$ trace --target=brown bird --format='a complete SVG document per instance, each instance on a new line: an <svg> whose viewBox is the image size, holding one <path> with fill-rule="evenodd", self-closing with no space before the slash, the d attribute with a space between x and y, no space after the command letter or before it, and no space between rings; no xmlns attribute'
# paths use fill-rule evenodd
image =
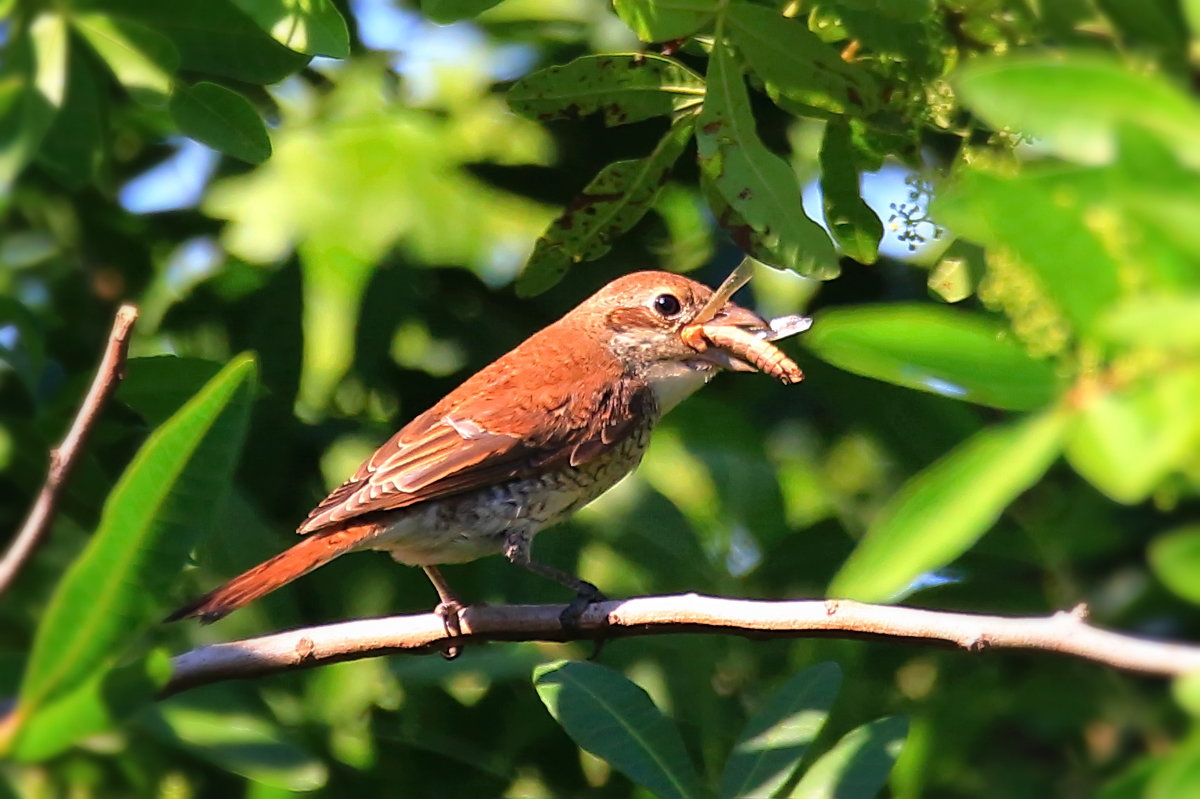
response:
<svg viewBox="0 0 1200 799"><path fill-rule="evenodd" d="M436 567L501 553L513 563L570 588L578 597L563 616L566 624L602 595L593 584L531 558L530 547L535 533L565 518L610 488L638 464L648 444L651 428L668 411L723 368L753 371L752 362L790 383L803 377L794 364L766 341L748 334L770 335L765 320L728 300L733 278L717 293L689 279L665 272L641 272L619 278L476 374L401 429L310 513L297 532L305 536L300 542L172 614L169 620L193 616L210 623L345 553L360 550L384 550L400 563L423 567L440 595L439 609L453 634L461 604Z"/></svg>

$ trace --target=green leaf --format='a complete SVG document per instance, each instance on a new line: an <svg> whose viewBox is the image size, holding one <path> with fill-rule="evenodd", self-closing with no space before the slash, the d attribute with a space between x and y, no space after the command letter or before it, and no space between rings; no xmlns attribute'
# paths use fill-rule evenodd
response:
<svg viewBox="0 0 1200 799"><path fill-rule="evenodd" d="M836 0L835 4L841 12L870 12L876 15L882 24L911 23L923 22L932 16L937 6L935 0L902 0L902 2L879 2L879 0Z"/></svg>
<svg viewBox="0 0 1200 799"><path fill-rule="evenodd" d="M773 99L783 98L824 113L819 115L867 114L874 110L876 91L869 75L860 66L842 60L837 51L812 33L803 22L785 17L771 7L735 2L729 9L727 19L732 40L750 67L762 80Z"/></svg>
<svg viewBox="0 0 1200 799"><path fill-rule="evenodd" d="M178 53L178 65L181 69L258 84L268 84L280 81L297 71L308 61L308 57L290 50L277 42L253 20L226 0L172 0L166 3L155 0L75 0L72 5L82 10L90 9L135 20L169 40Z"/></svg>
<svg viewBox="0 0 1200 799"><path fill-rule="evenodd" d="M839 0L829 7L824 2L816 8L832 10L843 33L838 38L842 40L858 40L866 51L872 53L872 60L902 64L905 73L923 76L927 80L936 80L945 72L946 52L954 51L953 40L941 21L933 16L935 4L926 0L905 0L901 2L878 2L874 0ZM815 24L816 33L822 34L829 21L826 17Z"/></svg>
<svg viewBox="0 0 1200 799"><path fill-rule="evenodd" d="M244 96L220 85L208 82L201 82L189 87L181 83L177 84L169 105L170 112L181 131L187 136L227 154L253 164L261 163L271 155L270 141L262 119L256 110Z"/></svg>
<svg viewBox="0 0 1200 799"><path fill-rule="evenodd" d="M904 386L962 400L1004 409L1023 410L1040 408L1055 398L1060 386L1052 362L1031 357L1008 332L1007 327L977 313L936 305L892 305L832 309L818 315L811 331L803 339L803 343L824 360L847 371Z"/></svg>
<svg viewBox="0 0 1200 799"><path fill-rule="evenodd" d="M192 396L220 371L222 365L215 361L170 355L130 358L126 365L126 375L117 388L116 398L138 412L151 427L161 425Z"/></svg>
<svg viewBox="0 0 1200 799"><path fill-rule="evenodd" d="M161 618L192 545L210 528L227 490L246 426L255 383L254 359L245 356L235 359L200 392L147 439L108 498L97 532L60 582L39 625L19 695L16 712L28 717L53 698L65 695L97 672L110 667L128 646Z"/></svg>
<svg viewBox="0 0 1200 799"><path fill-rule="evenodd" d="M1128 51L1151 52L1163 67L1178 74L1186 74L1188 35L1179 0L1097 0L1096 7L1101 10L1120 35L1121 47Z"/></svg>
<svg viewBox="0 0 1200 799"><path fill-rule="evenodd" d="M559 661L537 667L532 675L539 696L551 714L579 746L604 760L633 780L663 799L705 796L704 791L675 726L653 704L645 692L618 672L595 663Z"/></svg>
<svg viewBox="0 0 1200 799"><path fill-rule="evenodd" d="M1156 347L1164 349L1194 352L1200 349L1200 296L1140 296L1127 299L1104 314L1098 322L1097 333L1109 342L1124 345Z"/></svg>
<svg viewBox="0 0 1200 799"><path fill-rule="evenodd" d="M1193 38L1200 37L1200 0L1183 0L1182 5L1182 10L1183 14Z"/></svg>
<svg viewBox="0 0 1200 799"><path fill-rule="evenodd" d="M719 4L718 0L613 0L614 11L644 42L663 42L689 36L711 23L714 18Z"/></svg>
<svg viewBox="0 0 1200 799"><path fill-rule="evenodd" d="M873 799L886 783L889 775L904 746L908 731L908 720L901 717L886 717L861 726L846 734L836 745L809 768L789 795L790 799Z"/></svg>
<svg viewBox="0 0 1200 799"><path fill-rule="evenodd" d="M1093 197L1084 217L1107 243L1107 249L1120 259L1126 274L1137 274L1137 281L1125 284L1126 289L1135 288L1145 293L1200 289L1200 174L1183 164L1157 135L1135 123L1119 125L1117 132L1118 156L1111 166L1093 170L1094 176L1082 189Z"/></svg>
<svg viewBox="0 0 1200 799"><path fill-rule="evenodd" d="M289 49L300 53L338 58L346 58L349 54L349 35L345 20L331 0L233 0L234 5L244 12L275 40Z"/></svg>
<svg viewBox="0 0 1200 799"><path fill-rule="evenodd" d="M214 686L169 699L157 706L143 718L151 732L159 739L230 772L262 784L292 791L311 791L322 787L328 781L328 769L320 759L291 741L277 723L264 713L249 710L253 700L225 686Z"/></svg>
<svg viewBox="0 0 1200 799"><path fill-rule="evenodd" d="M1111 56L1080 52L1051 55L1025 55L974 60L960 72L956 82L961 95L969 106L994 127L1010 126L1035 137L1062 158L1084 163L1099 164L1111 161L1116 151L1117 131L1121 123L1135 123L1154 132L1187 163L1200 166L1200 110L1187 93L1160 75L1139 73Z"/></svg>
<svg viewBox="0 0 1200 799"><path fill-rule="evenodd" d="M41 13L35 17L29 26L28 32L34 62L31 76L34 89L54 107L61 107L67 90L68 48L68 33L65 18L55 13Z"/></svg>
<svg viewBox="0 0 1200 799"><path fill-rule="evenodd" d="M1182 10L1193 39L1200 37L1200 0L1183 0L1182 5Z"/></svg>
<svg viewBox="0 0 1200 799"><path fill-rule="evenodd" d="M721 782L720 797L730 799L772 796L788 780L823 727L841 685L841 671L835 662L819 663L802 671L791 678L763 704L762 709L751 718L726 763Z"/></svg>
<svg viewBox="0 0 1200 799"><path fill-rule="evenodd" d="M72 22L75 28L105 62L119 82L136 98L145 102L162 103L171 91L173 76L179 65L179 54L169 40L154 30L134 20L101 13L73 15Z"/></svg>
<svg viewBox="0 0 1200 799"><path fill-rule="evenodd" d="M775 240L769 241L758 235L740 214L732 208L711 180L701 173L700 178L700 191L712 215L733 240L747 255L766 265L785 265L788 261L789 255L794 256L800 253L783 253L773 247L779 242ZM828 274L822 274L822 278L836 277L837 271L833 270Z"/></svg>
<svg viewBox="0 0 1200 799"><path fill-rule="evenodd" d="M1194 718L1200 717L1200 670L1193 670L1176 678L1173 682L1171 688L1171 693L1176 702ZM1194 542L1188 545L1186 557L1190 559L1193 566L1200 565L1196 559L1198 547ZM1200 572L1193 570L1193 581ZM1200 531L1193 531L1197 538L1200 539ZM1189 587L1194 593L1194 588Z"/></svg>
<svg viewBox="0 0 1200 799"><path fill-rule="evenodd" d="M718 213L717 218L731 233L735 241L758 259L814 277L829 277L836 274L837 266L831 241L822 228L804 214L800 187L790 165L767 149L758 138L743 78L727 45L718 38L710 59L707 79L708 95L696 127L701 170L710 185L736 214L741 226L733 227L729 216Z"/></svg>
<svg viewBox="0 0 1200 799"><path fill-rule="evenodd" d="M709 262L715 252L714 235L706 204L697 192L675 183L668 183L661 189L654 208L666 229L666 241L656 248L664 268L670 271L685 273L693 270Z"/></svg>
<svg viewBox="0 0 1200 799"><path fill-rule="evenodd" d="M871 264L877 260L879 243L883 235L883 225L877 214L862 200L856 154L849 127L842 118L827 122L820 153L821 187L826 221L835 239L846 254L860 263Z"/></svg>
<svg viewBox="0 0 1200 799"><path fill-rule="evenodd" d="M995 523L1002 511L1021 493L1037 481L1059 454L1068 417L1064 412L1052 410L1010 425L981 431L909 480L884 507L827 589L829 596L873 602L894 600L919 576L948 564L964 552Z"/></svg>
<svg viewBox="0 0 1200 799"><path fill-rule="evenodd" d="M1153 571L1160 581L1177 595L1200 606L1200 525L1188 525L1157 536L1149 546L1148 559Z"/></svg>
<svg viewBox="0 0 1200 799"><path fill-rule="evenodd" d="M518 81L509 89L506 98L513 111L532 119L544 121L575 118L603 111L605 124L611 126L631 123L662 115L667 115L700 104L704 96L704 81L699 75L674 59L647 53L580 57L564 65L551 67L531 73Z"/></svg>
<svg viewBox="0 0 1200 799"><path fill-rule="evenodd" d="M153 701L156 694L167 682L171 673L170 657L165 651L157 650L148 656L139 658L132 663L107 670L98 670L68 693L51 701L24 722L11 755L16 761L33 762L46 760L59 754L80 740L112 729L135 712Z"/></svg>
<svg viewBox="0 0 1200 799"><path fill-rule="evenodd" d="M43 13L35 17L25 30L10 29L0 64L0 197L6 196L10 186L28 162L33 159L63 100L66 89L68 48L66 26L62 16L51 13Z"/></svg>
<svg viewBox="0 0 1200 799"><path fill-rule="evenodd" d="M1150 376L1126 388L1112 391L1097 387L1093 395L1078 391L1082 407L1071 428L1067 442L1066 456L1075 470L1112 499L1129 504L1144 501L1167 475L1193 457L1200 440L1200 410L1196 407L1200 393L1200 369L1179 368Z"/></svg>
<svg viewBox="0 0 1200 799"><path fill-rule="evenodd" d="M440 24L445 24L474 17L498 4L501 0L421 0L420 4L422 12L431 20Z"/></svg>
<svg viewBox="0 0 1200 799"><path fill-rule="evenodd" d="M1133 765L1126 768L1103 783L1095 795L1095 799L1146 799L1146 788L1160 762L1158 758L1143 758L1134 761Z"/></svg>
<svg viewBox="0 0 1200 799"><path fill-rule="evenodd" d="M693 133L694 115L688 114L678 118L650 155L642 159L619 161L606 166L539 239L515 286L522 297L540 293L558 282L572 263L598 259L610 250L613 240L634 226L654 204L662 186Z"/></svg>
<svg viewBox="0 0 1200 799"><path fill-rule="evenodd" d="M1162 761L1151 778L1142 799L1178 799L1200 795L1200 730L1193 729L1189 736L1178 744Z"/></svg>
<svg viewBox="0 0 1200 799"><path fill-rule="evenodd" d="M377 265L341 248L326 248L307 242L300 248L304 298L302 321L304 336L300 387L296 403L300 415L315 415L325 407L353 360L355 352L355 324L368 282Z"/></svg>
<svg viewBox="0 0 1200 799"><path fill-rule="evenodd" d="M106 158L104 139L107 90L102 90L91 61L77 46L70 54L67 90L64 103L47 131L38 154L38 162L58 181L69 189L78 190L94 181Z"/></svg>
<svg viewBox="0 0 1200 799"><path fill-rule="evenodd" d="M1120 295L1119 266L1088 214L1096 198L1097 188L1093 173L1068 167L1014 177L1004 177L975 170L964 171L958 181L945 187L934 201L932 215L957 233L987 247L1014 254L1023 265L1031 269L1052 300L1082 333L1088 332L1097 314L1111 306Z"/></svg>
<svg viewBox="0 0 1200 799"><path fill-rule="evenodd" d="M62 244L47 230L25 230L8 232L0 243L0 266L14 271L33 268L45 264L53 257L60 254Z"/></svg>

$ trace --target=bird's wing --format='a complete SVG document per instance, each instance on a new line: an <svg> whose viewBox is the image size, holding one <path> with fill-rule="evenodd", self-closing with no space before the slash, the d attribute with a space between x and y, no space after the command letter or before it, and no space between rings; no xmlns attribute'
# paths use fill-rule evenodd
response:
<svg viewBox="0 0 1200 799"><path fill-rule="evenodd" d="M469 381L437 406L413 420L373 454L348 481L334 491L312 511L298 531L305 534L367 513L403 508L538 473L585 463L608 451L626 438L646 414L647 392L631 388L626 391L603 386L592 392L581 391L577 385L562 385L558 391L541 390L518 395L502 388L473 395ZM497 397L505 397L509 402L499 403ZM535 398L540 406L530 407ZM456 395L466 398L455 402Z"/></svg>

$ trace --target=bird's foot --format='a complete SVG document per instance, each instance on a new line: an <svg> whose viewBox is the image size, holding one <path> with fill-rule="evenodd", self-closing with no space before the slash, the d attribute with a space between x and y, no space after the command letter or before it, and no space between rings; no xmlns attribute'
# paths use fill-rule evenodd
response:
<svg viewBox="0 0 1200 799"><path fill-rule="evenodd" d="M594 585L585 581L580 581L579 589L576 597L566 607L559 616L560 623L564 632L569 636L574 637L580 633L580 622L583 614L590 605L601 602L607 601L607 597ZM589 660L596 660L599 656L606 640L601 634L594 639L594 648Z"/></svg>
<svg viewBox="0 0 1200 799"><path fill-rule="evenodd" d="M466 608L460 601L441 601L434 609L434 613L442 618L446 634L452 638L459 638L462 634L461 630L460 613ZM463 646L447 645L439 651L445 660L453 660L460 656L463 650Z"/></svg>

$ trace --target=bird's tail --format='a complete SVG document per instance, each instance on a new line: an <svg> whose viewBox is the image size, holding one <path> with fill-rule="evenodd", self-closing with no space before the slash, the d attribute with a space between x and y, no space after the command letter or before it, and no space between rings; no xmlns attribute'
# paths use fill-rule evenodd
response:
<svg viewBox="0 0 1200 799"><path fill-rule="evenodd" d="M315 531L287 550L252 568L169 615L165 620L169 622L196 616L205 624L219 620L233 611L287 584L350 550L379 532L381 525L374 523L359 523L351 526Z"/></svg>

